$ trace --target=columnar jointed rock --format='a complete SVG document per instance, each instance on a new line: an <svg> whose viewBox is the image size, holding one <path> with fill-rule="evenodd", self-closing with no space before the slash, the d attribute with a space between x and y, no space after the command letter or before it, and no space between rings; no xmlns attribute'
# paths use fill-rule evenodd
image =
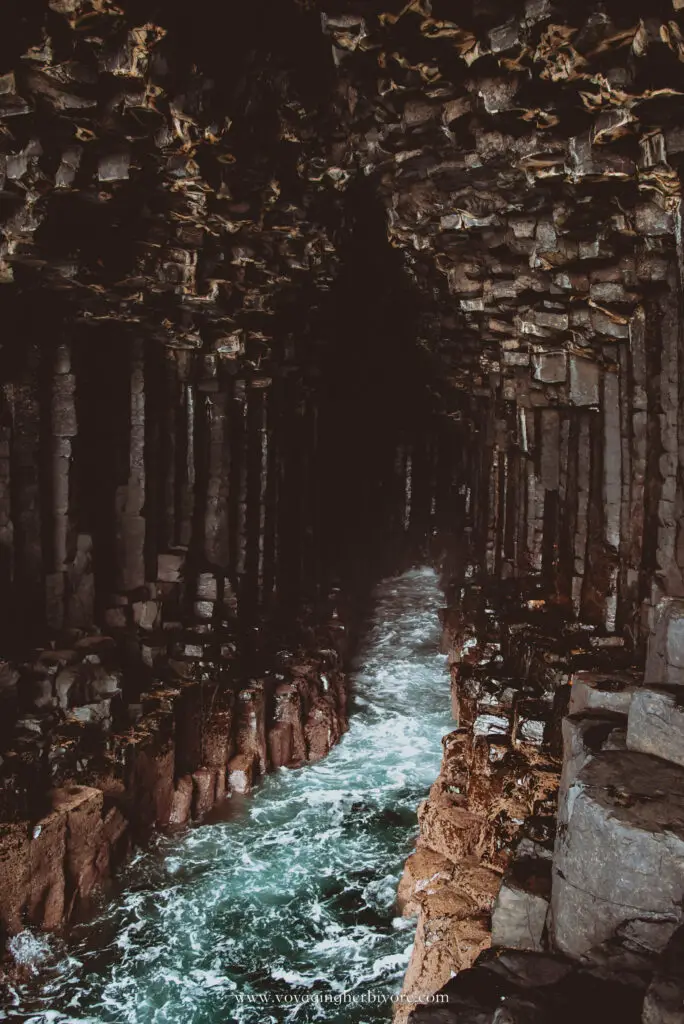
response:
<svg viewBox="0 0 684 1024"><path fill-rule="evenodd" d="M430 373L411 332L412 300L395 302L405 277L388 250L381 216L354 231L346 187L353 177L338 165L347 126L319 16L296 3L257 3L238 15L201 0L188 35L186 12L175 2L122 7L88 0L40 0L28 10L3 12L0 64L0 271L3 330L0 370L0 821L29 832L50 810L48 791L73 785L93 787L127 820L131 841L156 826L202 819L232 789L246 790L268 769L317 761L339 740L347 721L344 663L357 612L344 615L335 607L353 595L358 607L393 544L428 532L436 499L437 437L451 428L425 400ZM351 245L374 267L378 245L386 277L374 299L378 319L358 329L356 290L374 288L361 265L339 282L340 249ZM348 339L352 332L361 349L373 338L366 376L371 383L390 353L400 387L358 395L350 383L360 375ZM439 513L447 519L453 486L445 463ZM409 341L397 361L397 338ZM369 490L368 508L354 491Z"/></svg>
<svg viewBox="0 0 684 1024"><path fill-rule="evenodd" d="M228 644L216 661L217 637L210 631L193 635L198 644L179 642L176 630L162 631L153 661L155 672L172 674L174 683L150 679L150 689L139 694L140 705L122 703L125 673L120 663L123 651L112 638L97 633L81 637L72 650L45 649L7 678L33 705L14 725L13 748L4 754L3 823L0 827L0 862L4 876L0 926L11 933L30 923L53 929L67 921L94 889L102 886L133 845L153 827L176 826L200 820L231 792L245 793L265 770L316 760L326 751L304 740L313 708L324 709L329 723L326 741L335 742L346 728L346 678L342 669L346 640L338 619L330 625L311 630L309 651L296 657L283 651L263 679L244 688L228 675L234 648ZM290 731L283 743L283 725ZM283 696L289 698L283 714ZM126 714L135 720L128 726Z"/></svg>
<svg viewBox="0 0 684 1024"><path fill-rule="evenodd" d="M413 2L257 0L239 12L199 0L191 30L180 2L117 5L106 0L38 0L11 15L0 48L0 312L4 320L0 371L0 805L8 857L24 880L3 913L13 929L23 914L55 924L93 883L88 850L78 885L66 882L64 814L47 794L76 786L102 794L102 822L112 821L112 851L123 835L204 816L231 786L245 792L265 769L322 758L345 727L344 628L326 597L342 582L355 597L385 556L428 536L442 559L450 609L445 618L458 729L447 741L443 771L421 813L422 847L431 849L406 898L421 914L418 944L437 939L424 970L440 977L484 945L494 892L484 883L465 899L471 871L506 875L495 911L494 938L536 946L553 940L574 956L634 925L615 877L631 878L646 936L666 936L679 918L666 902L679 899L676 836L648 816L675 814L682 739L684 580L681 363L684 8L679 0L564 0ZM544 876L556 829L551 796L564 740L552 916L543 926ZM601 836L628 833L638 861L603 859ZM668 865L650 893L639 881L639 863L653 865L666 845ZM450 947L461 933L470 953L460 960ZM671 801L657 795L658 778L674 786ZM409 985L425 981L418 953ZM21 866L35 844L35 876ZM585 838L595 872L577 854ZM648 1013L660 1012L655 981Z"/></svg>
<svg viewBox="0 0 684 1024"><path fill-rule="evenodd" d="M567 792L567 823L559 838L553 867L552 924L554 946L570 956L581 956L619 932L631 934L644 947L659 953L682 920L684 884L684 771L678 766L647 755L627 751L598 753L580 772Z"/></svg>
<svg viewBox="0 0 684 1024"><path fill-rule="evenodd" d="M4 928L19 932L26 923L48 928L59 927L100 883L108 878L111 867L121 860L127 849L127 822L115 807L105 807L102 791L86 787L72 786L67 789L54 790L50 795L51 810L31 827L26 823L4 824L0 841L1 912Z"/></svg>
<svg viewBox="0 0 684 1024"><path fill-rule="evenodd" d="M442 771L418 813L419 835L416 853L408 860L398 895L404 914L418 914L418 929L403 989L404 1002L396 1011L396 1020L404 1020L411 1010L411 1002L436 991L452 976L467 969L490 944L517 944L524 949L539 949L542 945L549 899L550 819L546 813L558 782L558 767L540 747L551 705L533 696L535 688L508 676L498 652L502 645L491 636L468 639L458 624L459 611L454 607L445 617L445 642L454 668L452 690L461 728L444 738ZM517 861L502 883L502 872L518 848ZM531 711L541 729L524 729L532 719Z"/></svg>

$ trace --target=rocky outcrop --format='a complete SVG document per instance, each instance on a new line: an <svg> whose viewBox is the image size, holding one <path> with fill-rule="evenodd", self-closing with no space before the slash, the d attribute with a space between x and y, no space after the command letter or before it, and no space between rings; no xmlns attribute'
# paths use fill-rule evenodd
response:
<svg viewBox="0 0 684 1024"><path fill-rule="evenodd" d="M418 812L419 832L416 853L409 858L399 890L399 902L404 914L418 915L416 939L395 1019L406 1020L414 1001L436 992L453 976L469 968L489 945L510 945L515 935L524 948L541 949L550 897L550 861L554 830L553 811L560 767L544 738L553 705L554 690L510 675L501 654L504 629L484 626L486 618L470 606L468 625L456 605L445 614L444 644L451 664L453 704L460 728L445 737L441 773ZM476 633L482 619L483 633Z"/></svg>
<svg viewBox="0 0 684 1024"><path fill-rule="evenodd" d="M4 325L0 360L0 818L20 886L7 912L53 923L107 873L95 868L154 825L202 819L228 790L245 793L268 767L316 761L336 742L346 718L337 599L356 603L371 576L421 547L442 560L456 730L447 740L442 774L420 813L421 840L401 890L406 907L419 912L419 938L406 987L434 986L470 962L493 934L497 946L521 946L536 965L542 949L576 959L637 942L650 966L650 1015L668 1014L668 971L650 962L679 924L678 811L684 660L682 200L684 10L679 0L564 0L412 2L257 0L239 11L197 0L191 27L180 3L34 0L12 8L0 48L0 314ZM92 828L108 854L83 850L83 882L69 873L63 792L102 793ZM633 852L624 862L603 851L613 839ZM663 860L652 888L639 879ZM557 817L550 800L560 771ZM484 877L501 877L497 898Z"/></svg>
<svg viewBox="0 0 684 1024"><path fill-rule="evenodd" d="M383 218L367 184L349 201L348 177L331 155L342 139L336 81L318 16L290 0L226 12L202 0L191 21L176 2L123 6L86 0L40 0L4 10L0 65L0 317L4 326L0 354L0 857L13 881L0 917L0 929L15 931L24 923L54 927L67 920L150 829L201 821L233 793L246 793L268 769L318 762L343 733L347 723L345 662L370 584L397 554L408 557L430 526L438 479L450 478L436 442L442 428L426 395L429 372L412 336L413 307L398 258L387 252ZM64 814L53 803L71 790L99 794L96 864L77 885L66 865ZM377 389L388 351L392 358L393 387ZM448 517L450 482L439 513ZM371 298L375 314L359 321Z"/></svg>
<svg viewBox="0 0 684 1024"><path fill-rule="evenodd" d="M417 1008L411 1016L411 1024L495 1024L503 1020L524 1024L571 1024L578 1020L599 1024L615 1015L629 1024L640 1024L640 1008L631 988L619 980L603 977L557 956L511 950L484 954L474 969L464 972L447 984L438 995L436 1005Z"/></svg>
<svg viewBox="0 0 684 1024"><path fill-rule="evenodd" d="M515 847L504 816L494 832L504 881L492 910L497 945L591 959L620 987L626 959L643 957L630 1014L640 1016L646 981L678 923L677 773L682 767L679 687L682 681L681 404L681 113L675 109L682 86L681 9L668 1L647 10L638 3L527 3L514 10L499 3L466 3L457 12L433 2L378 12L369 5L349 5L324 19L350 106L351 150L370 176L376 173L393 243L403 249L416 287L426 297L421 335L443 373L442 399L461 439L453 458L461 483L452 521L466 534L467 557L452 553L444 561L449 606L444 622L452 645L461 629L463 657L453 672L453 708L482 781L464 783L468 806L441 797L422 818L441 858L458 858L478 847L481 820L502 794L498 772L512 746L537 740L548 757L563 757L557 813L530 846ZM484 1007L463 1004L461 1020L488 1019ZM639 871L655 875L654 850L664 857L662 879L648 883ZM511 1018L535 1019L536 1009L520 1005Z"/></svg>
<svg viewBox="0 0 684 1024"><path fill-rule="evenodd" d="M669 0L648 10L636 1L595 3L529 2L516 7L473 0L455 11L440 3L411 3L383 12L368 4L334 5L324 20L350 109L349 165L360 161L367 175L377 174L392 242L403 250L416 286L426 297L421 339L442 369L444 403L462 432L462 494L478 540L477 561L488 576L505 579L538 574L547 584L543 598L573 611L579 620L642 643L661 596L681 597L679 514L681 483L678 472L681 261L680 115L682 11Z"/></svg>
<svg viewBox="0 0 684 1024"><path fill-rule="evenodd" d="M24 679L30 678L39 703L15 723L14 749L6 750L3 760L4 823L0 827L0 925L10 935L30 925L53 929L61 926L111 879L112 872L151 829L198 822L233 793L246 793L266 771L284 766L293 767L321 759L347 728L344 625L338 620L318 629L318 651L282 651L272 670L248 685L216 675L208 677L216 637L204 631L180 653L171 630L165 638L167 647L156 646L155 665L159 673L164 668L172 682L161 682L141 694L138 705L123 702L118 650L113 639L99 634L83 637L71 651L47 651L13 671L19 693Z"/></svg>
<svg viewBox="0 0 684 1024"><path fill-rule="evenodd" d="M50 811L35 824L20 822L3 825L0 831L0 876L1 880L0 915L4 930L10 933L19 932L29 925L52 929L60 927L78 909L82 909L88 898L110 879L112 870L127 852L130 845L130 826L120 809L107 800L101 789L74 785L49 792Z"/></svg>
<svg viewBox="0 0 684 1024"><path fill-rule="evenodd" d="M681 922L679 907L683 885L681 844L681 787L684 780L678 765L628 751L599 751L582 769L567 790L567 823L558 843L553 862L552 947L573 957L583 955L618 932L633 931L643 948L659 952Z"/></svg>
<svg viewBox="0 0 684 1024"><path fill-rule="evenodd" d="M678 730L678 691L675 685L657 687L641 681L639 670L571 670L577 650L569 653L569 674L561 672L557 680L569 699L553 703L569 712L562 720L563 752L554 840L543 845L524 836L513 852L491 907L491 954L479 954L470 970L452 963L451 972L433 976L443 982L434 1007L426 1005L409 1014L411 1022L497 1021L503 1003L511 1019L544 1022L559 1019L605 1019L607 999L612 1013L622 1005L625 1019L649 1023L680 1020L678 953L681 949L683 872L680 839L682 769ZM656 629L650 640L647 664L653 664L657 649L667 642L667 631ZM655 617L676 619L676 603L670 602ZM553 746L553 716L543 732ZM450 838L451 850L460 851L460 842ZM437 991L428 981L422 995ZM496 978L506 978L504 988L496 988ZM534 819L528 818L521 831L528 831Z"/></svg>

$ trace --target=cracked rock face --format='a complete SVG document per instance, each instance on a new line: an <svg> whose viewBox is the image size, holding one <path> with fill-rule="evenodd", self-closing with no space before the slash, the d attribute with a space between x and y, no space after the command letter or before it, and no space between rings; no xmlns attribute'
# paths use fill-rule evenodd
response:
<svg viewBox="0 0 684 1024"><path fill-rule="evenodd" d="M430 528L435 507L448 518L452 475L437 440L444 429L429 397L427 357L412 339L413 303L398 257L386 245L384 219L370 184L336 165L345 132L334 68L319 17L294 3L254 5L221 13L208 1L194 8L191 26L180 3L33 0L4 8L0 48L0 314L5 325L0 352L0 858L10 873L28 857L38 828L43 872L36 885L22 869L15 903L0 912L0 930L17 931L22 921L58 927L148 829L202 820L230 791L247 792L267 770L321 760L347 728L345 660L364 596L393 552L412 552ZM100 793L101 868L72 893L51 795L74 786Z"/></svg>
<svg viewBox="0 0 684 1024"><path fill-rule="evenodd" d="M447 600L444 622L457 730L446 739L443 771L420 812L421 839L402 884L402 901L419 915L419 936L405 990L415 993L444 983L455 969L458 1011L418 1009L413 1019L494 1020L500 1010L470 991L467 968L493 936L497 950L523 946L529 958L478 960L477 978L505 969L511 1019L537 1021L557 1011L589 956L594 973L577 988L582 1020L594 985L636 990L648 1024L667 1018L678 982L660 956L679 923L683 891L680 825L684 619L681 168L684 151L684 9L679 0L467 0L456 7L445 0L265 0L229 9L154 0L7 0L0 37L0 467L0 868L7 876L1 926L60 925L149 827L201 820L229 791L246 792L268 769L320 760L347 727L344 662L369 580L419 552L440 564ZM528 997L522 962L554 975L540 1004Z"/></svg>
<svg viewBox="0 0 684 1024"><path fill-rule="evenodd" d="M642 946L659 953L681 921L683 844L684 840L684 776L680 767L648 755L628 751L623 753L600 753L582 769L567 793L568 821L565 832L560 834L554 860L552 907L553 941L560 952L580 956L620 930L633 932ZM568 887L573 889L571 899L567 894Z"/></svg>

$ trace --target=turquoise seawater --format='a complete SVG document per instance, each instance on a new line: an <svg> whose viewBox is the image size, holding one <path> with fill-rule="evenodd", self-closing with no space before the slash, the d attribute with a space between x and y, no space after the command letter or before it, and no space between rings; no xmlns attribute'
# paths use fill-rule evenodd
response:
<svg viewBox="0 0 684 1024"><path fill-rule="evenodd" d="M391 996L399 992L413 941L415 923L395 917L395 892L404 862L416 838L416 809L439 771L442 736L452 728L446 660L439 652L438 610L443 600L434 571L421 567L382 582L376 590L373 611L353 667L353 699L349 733L322 763L296 770L282 769L268 777L252 796L236 804L228 820L191 829L181 836L160 838L125 869L117 895L105 905L97 917L74 930L66 942L23 934L15 943L16 952L38 972L33 981L11 992L0 1019L45 1024L258 1024L318 1021L340 1024L370 1024L391 1019Z"/></svg>

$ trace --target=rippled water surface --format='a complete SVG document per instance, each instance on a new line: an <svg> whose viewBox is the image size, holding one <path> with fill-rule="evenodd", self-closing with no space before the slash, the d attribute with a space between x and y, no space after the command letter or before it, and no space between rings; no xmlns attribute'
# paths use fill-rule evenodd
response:
<svg viewBox="0 0 684 1024"><path fill-rule="evenodd" d="M354 696L350 731L324 762L297 770L282 769L269 777L250 799L243 801L230 821L196 828L181 837L160 839L126 869L121 892L95 920L77 930L65 948L53 947L37 987L30 985L13 993L14 1002L0 1018L37 1024L263 1024L320 1020L336 1024L369 1024L391 1018L391 1006L374 1006L370 1000L398 992L413 940L413 925L394 916L396 885L416 833L416 807L437 775L441 754L440 737L451 728L445 658L439 654L438 609L442 601L434 572L417 568L379 585L373 615L353 670ZM345 992L360 999L354 1004L276 1002L301 994L335 996ZM250 1006L249 997L266 1000Z"/></svg>

